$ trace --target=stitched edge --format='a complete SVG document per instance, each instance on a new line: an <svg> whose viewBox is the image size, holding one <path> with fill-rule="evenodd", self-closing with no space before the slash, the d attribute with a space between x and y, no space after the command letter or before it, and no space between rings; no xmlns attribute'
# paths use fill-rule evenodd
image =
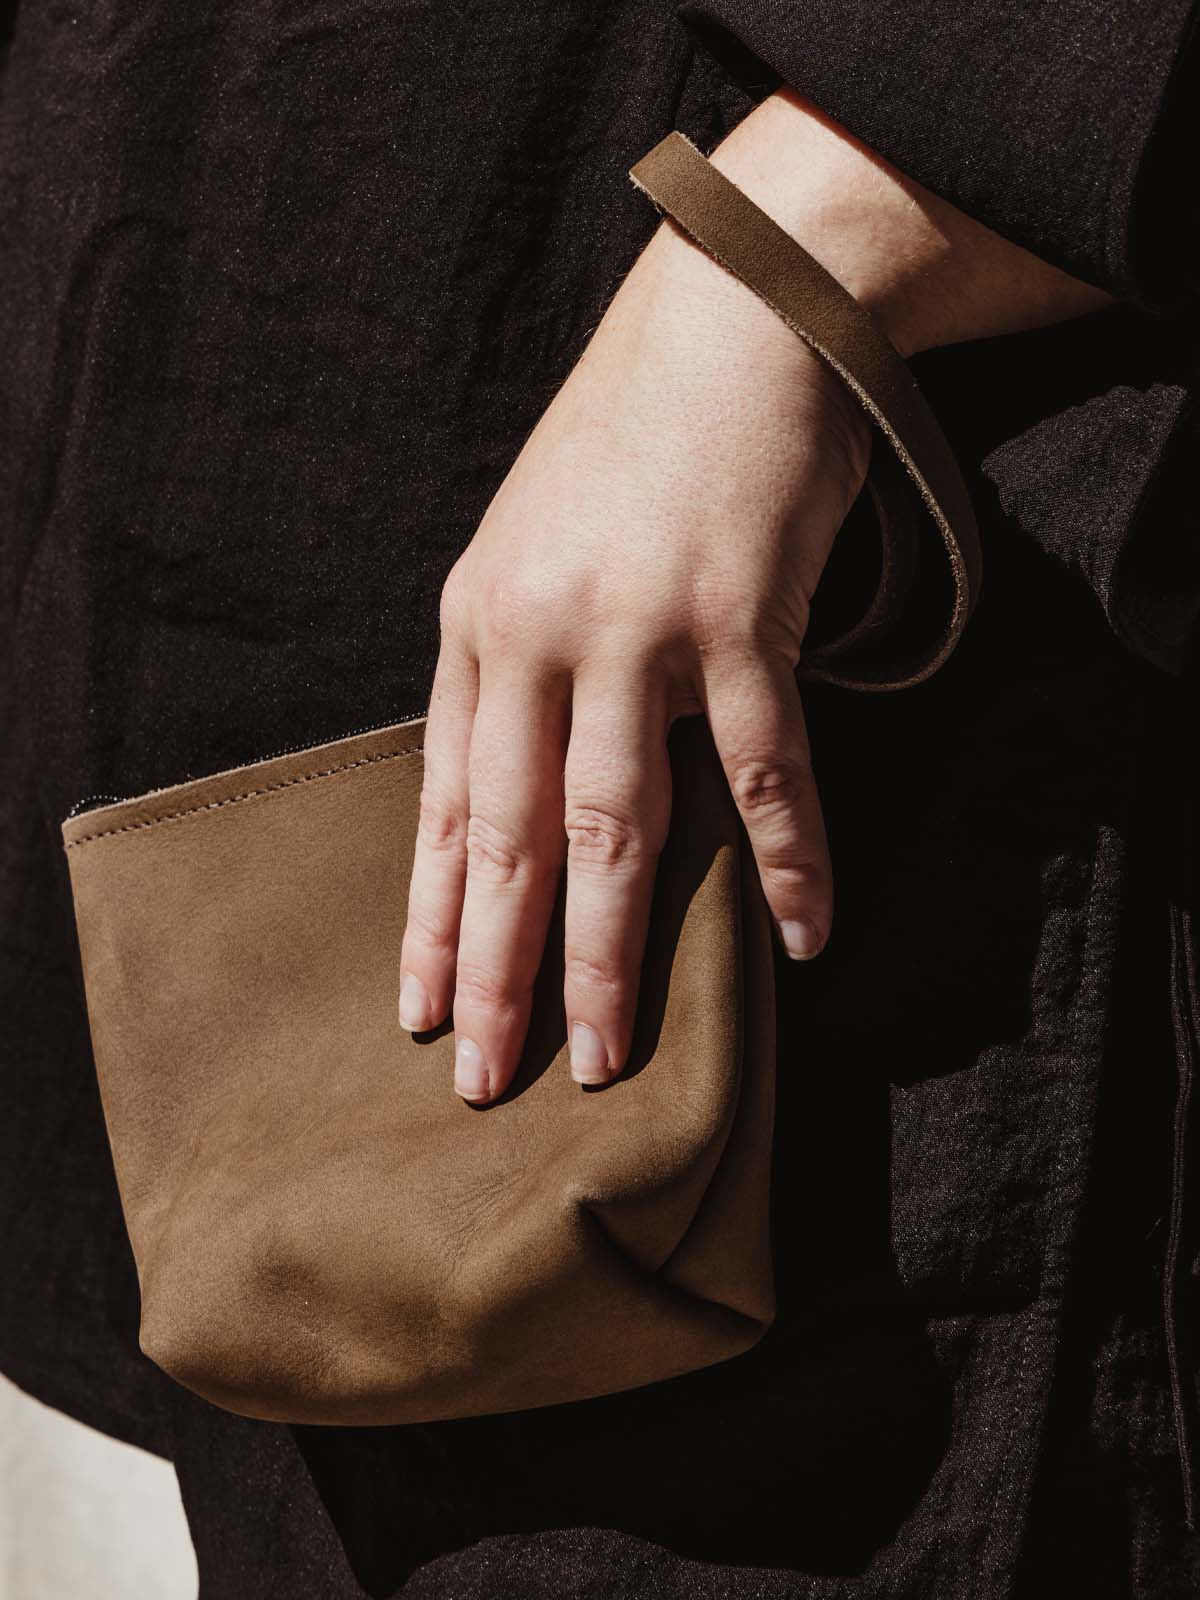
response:
<svg viewBox="0 0 1200 1600"><path fill-rule="evenodd" d="M70 850L100 839L151 828L160 824L219 809L257 797L291 788L303 784L381 762L422 753L424 746L412 746L396 750L387 751L313 772L301 774L234 795L90 834L65 844L65 849Z"/></svg>

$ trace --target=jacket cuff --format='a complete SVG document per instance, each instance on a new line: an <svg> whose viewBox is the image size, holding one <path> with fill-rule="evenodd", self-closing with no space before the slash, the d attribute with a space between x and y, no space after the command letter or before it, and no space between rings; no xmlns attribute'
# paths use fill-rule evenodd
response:
<svg viewBox="0 0 1200 1600"><path fill-rule="evenodd" d="M907 0L693 0L676 9L681 21L739 85L757 99L786 82L908 175L1007 238L1073 274L1143 309L1170 310L1200 292L1200 225L1184 177L1194 158L1200 126L1200 47L1195 0L1036 0L915 6Z"/></svg>
<svg viewBox="0 0 1200 1600"><path fill-rule="evenodd" d="M981 464L1007 517L1066 567L1075 569L1099 599L1112 631L1132 653L1171 673L1184 671L1193 647L1200 606L1200 550L1181 525L1180 470L1200 444L1194 407L1186 390L1175 384L1158 383L1143 391L1124 385L1053 416L992 452Z"/></svg>

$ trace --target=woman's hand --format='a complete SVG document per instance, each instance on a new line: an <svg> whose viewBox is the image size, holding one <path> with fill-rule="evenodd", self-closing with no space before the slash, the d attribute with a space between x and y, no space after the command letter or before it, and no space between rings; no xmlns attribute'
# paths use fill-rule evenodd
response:
<svg viewBox="0 0 1200 1600"><path fill-rule="evenodd" d="M798 960L819 953L833 917L831 871L795 673L814 591L836 534L864 480L870 444L865 416L840 382L752 292L664 224L622 285L584 355L530 437L443 590L441 647L428 718L422 812L401 961L401 1022L414 1030L437 1026L454 1007L457 1092L478 1103L502 1094L519 1062L551 911L566 862L565 1002L574 1077L603 1084L622 1069L630 1047L655 869L672 807L666 733L675 717L704 712L746 828L783 947ZM902 350L921 344L912 275L931 274L946 252L939 227L914 228L912 192L800 104L777 95L743 123L714 159L787 226L787 194L777 189L789 139L807 139L803 240L879 317ZM857 194L828 169L832 152L860 185Z"/></svg>
<svg viewBox="0 0 1200 1600"><path fill-rule="evenodd" d="M827 937L833 906L830 867L794 673L813 591L834 537L864 478L870 437L858 405L770 309L671 230L663 229L636 264L578 365L539 423L444 586L441 646L429 715L421 819L402 960L402 1020L426 1028L454 1009L457 1091L470 1100L492 1099L509 1084L520 1056L552 906L566 858L565 1000L574 1076L602 1083L623 1067L630 1046L651 893L672 806L666 735L674 717L705 711L754 848L768 899L790 954L812 957Z"/></svg>

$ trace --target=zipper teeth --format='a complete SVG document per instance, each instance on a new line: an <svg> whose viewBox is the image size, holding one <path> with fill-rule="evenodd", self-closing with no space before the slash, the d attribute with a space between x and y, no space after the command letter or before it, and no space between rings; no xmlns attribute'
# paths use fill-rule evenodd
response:
<svg viewBox="0 0 1200 1600"><path fill-rule="evenodd" d="M420 711L390 716L381 720L340 733L287 745L266 754L252 756L238 766L250 766L282 756L376 731L390 726L420 719L427 714L427 707ZM123 802L137 796L102 794L88 796L75 802L67 812L65 820L69 820L88 810ZM191 778L183 778L178 782L191 782Z"/></svg>
<svg viewBox="0 0 1200 1600"><path fill-rule="evenodd" d="M268 753L255 756L240 765L252 765L278 757L354 737L394 725L416 720L427 714L427 708L417 712L389 716L379 721L343 732L314 740L306 740L300 743L294 743Z"/></svg>
<svg viewBox="0 0 1200 1600"><path fill-rule="evenodd" d="M122 802L127 797L112 795L90 795L74 803L67 812L65 820L70 820L81 813L88 810Z"/></svg>

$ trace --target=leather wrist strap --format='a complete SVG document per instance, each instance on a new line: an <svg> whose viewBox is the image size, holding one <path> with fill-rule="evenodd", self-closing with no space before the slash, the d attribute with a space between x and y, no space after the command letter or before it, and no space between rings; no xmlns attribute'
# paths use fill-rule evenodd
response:
<svg viewBox="0 0 1200 1600"><path fill-rule="evenodd" d="M969 493L944 433L916 384L907 365L864 308L824 267L715 167L684 135L674 131L642 158L629 172L635 184L703 249L756 293L842 378L883 433L908 478L910 507L913 487L940 537L950 564L953 592L948 616L935 642L901 663L843 662L846 650L879 633L903 598L903 559L889 553L886 525L899 503L886 473L875 497L885 536L884 578L868 617L841 639L801 656L800 676L864 690L900 689L921 682L935 672L954 650L978 596L982 572L981 547Z"/></svg>

